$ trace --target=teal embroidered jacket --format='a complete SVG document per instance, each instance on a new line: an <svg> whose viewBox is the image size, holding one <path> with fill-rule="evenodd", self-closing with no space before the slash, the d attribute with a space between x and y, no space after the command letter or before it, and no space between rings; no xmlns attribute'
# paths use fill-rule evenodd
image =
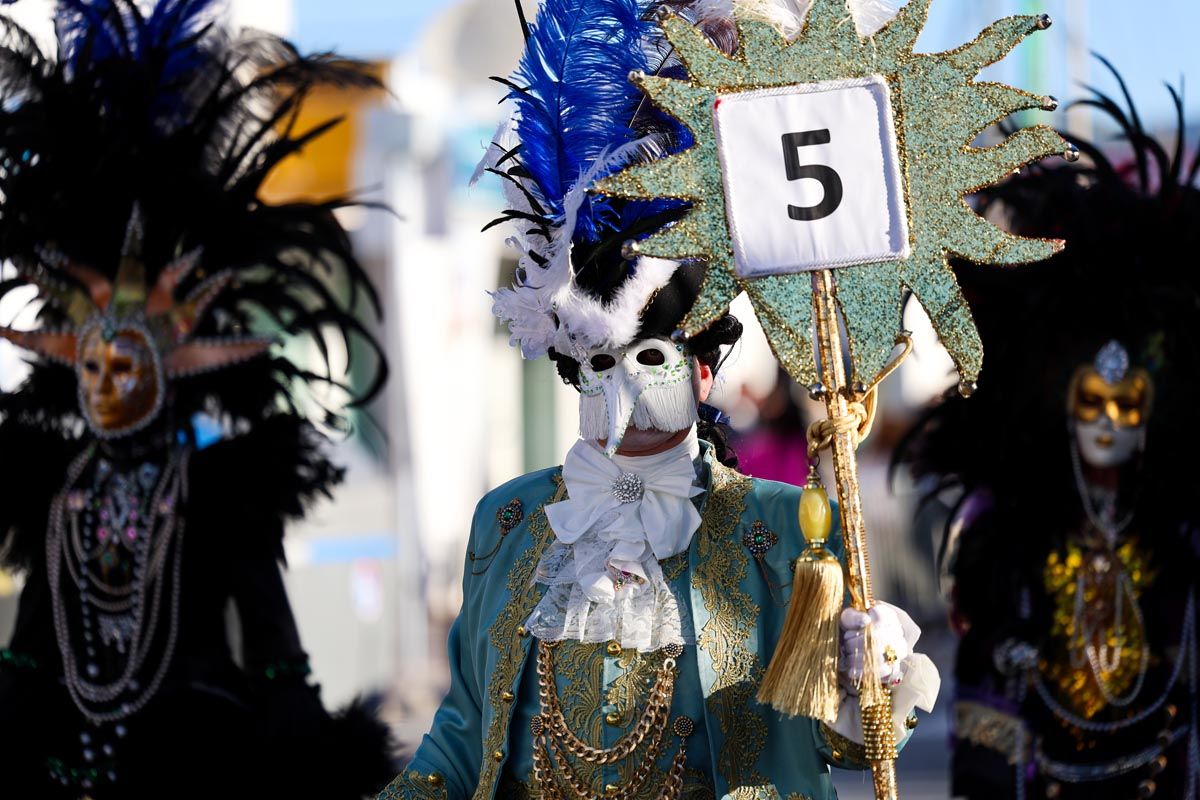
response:
<svg viewBox="0 0 1200 800"><path fill-rule="evenodd" d="M694 748L710 755L703 766L705 791L691 796L729 799L831 800L836 797L829 765L861 770L861 750L812 719L785 717L754 699L788 611L784 602L791 591L790 564L805 546L797 519L799 487L745 477L715 461L707 444L702 441L705 493L700 496L702 521L686 555L686 569L681 573L697 638L694 656L679 659L679 669L694 671L679 678L673 712L682 706L701 710L693 737L706 737ZM477 506L471 533L464 582L464 603L449 636L450 689L411 764L380 796L381 800L428 798L485 800L518 796L510 786L534 784L529 771L530 731L512 726L513 718L527 720L540 709L535 680L521 680L534 666L530 654L535 645L523 625L543 593L532 577L540 555L554 537L541 508L565 496L558 468L524 475L490 492ZM757 563L743 538L762 532L764 526L778 538ZM841 557L840 536L832 535L830 548ZM702 697L677 697L691 685ZM595 686L596 704L602 703L604 686Z"/></svg>

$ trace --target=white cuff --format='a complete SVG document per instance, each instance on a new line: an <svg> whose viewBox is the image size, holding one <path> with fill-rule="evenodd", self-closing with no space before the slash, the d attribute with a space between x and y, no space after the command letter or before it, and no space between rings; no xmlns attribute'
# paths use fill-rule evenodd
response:
<svg viewBox="0 0 1200 800"><path fill-rule="evenodd" d="M932 710L940 690L941 680L937 668L928 656L915 652L903 661L904 677L900 684L892 688L893 718L893 731L896 742L902 742L908 732L907 719L917 707L928 713ZM853 742L860 744L864 742L858 698L850 696L842 688L838 717L830 727L837 733Z"/></svg>

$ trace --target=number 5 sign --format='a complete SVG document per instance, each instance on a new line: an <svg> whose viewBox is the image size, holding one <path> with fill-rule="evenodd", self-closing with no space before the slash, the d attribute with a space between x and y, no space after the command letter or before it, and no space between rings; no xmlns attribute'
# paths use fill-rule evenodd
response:
<svg viewBox="0 0 1200 800"><path fill-rule="evenodd" d="M594 184L594 192L634 199L674 198L692 203L685 217L630 246L633 253L685 262L705 272L700 295L679 328L692 337L721 317L737 294L746 292L776 355L795 379L806 386L820 382L811 342L813 273L831 272L838 309L849 338L853 384L868 384L888 366L902 322L902 300L910 292L924 307L958 368L964 388L973 384L982 365L982 345L949 263L951 257L998 265L1027 263L1052 256L1063 242L1016 237L978 215L963 198L1048 154L1070 152L1066 141L1044 125L1021 129L996 146L975 147L977 134L1016 111L1054 106L1053 100L975 77L1028 35L1049 25L1045 17L1020 16L998 21L962 47L942 53L915 53L932 0L909 0L886 25L869 37L860 36L850 16L849 0L810 0L801 33L791 40L747 10L737 20L737 50L725 53L685 17L667 13L659 21L687 75L631 75L658 107L683 122L694 136L690 147L658 159L636 163Z"/></svg>
<svg viewBox="0 0 1200 800"><path fill-rule="evenodd" d="M726 211L739 275L745 278L810 271L863 263L902 260L910 255L908 231L888 86L883 77L873 76L720 95L714 104L714 123L725 189Z"/></svg>

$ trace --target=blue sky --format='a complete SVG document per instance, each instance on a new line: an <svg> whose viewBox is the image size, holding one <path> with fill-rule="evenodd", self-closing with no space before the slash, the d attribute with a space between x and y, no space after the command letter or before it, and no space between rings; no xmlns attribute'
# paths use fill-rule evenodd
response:
<svg viewBox="0 0 1200 800"><path fill-rule="evenodd" d="M1086 46L1108 56L1126 76L1145 115L1153 124L1165 124L1171 111L1162 81L1177 82L1181 73L1193 77L1192 106L1200 112L1200 50L1193 41L1200 32L1200 4L1193 0L1158 0L1135 2L1128 0L935 0L929 26L919 45L924 51L952 48L973 37L988 21L1013 13L1049 13L1056 23L1050 30L1035 36L1036 44L1026 44L986 77L1014 81L1035 92L1053 94L1063 100L1080 95L1079 88L1071 85L1066 55L1071 37L1086 37ZM335 47L361 56L385 56L410 48L427 24L456 0L296 0L296 36L305 47ZM1115 89L1113 82L1093 63L1090 78L1103 88ZM1028 75L1028 58L1040 58L1043 67L1037 76ZM1071 18L1070 8L1084 9L1082 18ZM509 5L512 0L486 0Z"/></svg>
<svg viewBox="0 0 1200 800"><path fill-rule="evenodd" d="M419 36L423 28L443 10L454 4L456 0L295 0L295 36L307 48L336 48L356 55L372 57L394 54L409 48ZM507 2L507 0L490 0L496 2Z"/></svg>
<svg viewBox="0 0 1200 800"><path fill-rule="evenodd" d="M1190 77L1190 89L1186 92L1191 118L1200 122L1200 51L1193 42L1200 31L1200 4L1193 0L1154 0L1138 2L1123 0L934 0L930 22L918 48L929 51L952 48L973 37L988 21L1013 13L1049 13L1054 23L1049 30L1036 34L984 77L1007 80L1035 92L1054 95L1064 101L1081 96L1083 89L1072 84L1066 57L1072 40L1079 36L1084 47L1104 55L1122 72L1147 123L1158 126L1171 124L1172 106L1163 82L1179 83L1181 74ZM1100 63L1088 57L1090 73L1087 79L1106 92L1116 92L1119 88ZM1041 55L1042 68L1037 76L1025 77L1029 59ZM1071 15L1071 7L1086 9L1082 19Z"/></svg>

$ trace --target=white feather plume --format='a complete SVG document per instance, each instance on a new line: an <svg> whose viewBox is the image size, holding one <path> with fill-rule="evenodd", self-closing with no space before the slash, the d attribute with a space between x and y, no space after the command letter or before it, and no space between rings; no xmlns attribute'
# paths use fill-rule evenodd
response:
<svg viewBox="0 0 1200 800"><path fill-rule="evenodd" d="M494 169L508 150L515 125L515 117L509 116L500 123L488 145L483 156L477 164L468 183L470 187L475 186L488 169ZM503 181L507 185L510 181Z"/></svg>
<svg viewBox="0 0 1200 800"><path fill-rule="evenodd" d="M679 266L678 262L643 257L637 260L633 276L624 281L611 301L605 304L586 292L576 291L564 293L557 303L558 316L571 337L575 352L598 347L619 348L634 340L641 322L641 314L651 297L666 284Z"/></svg>
<svg viewBox="0 0 1200 800"><path fill-rule="evenodd" d="M522 253L519 264L525 281L518 286L493 292L493 314L508 323L511 344L520 346L526 359L540 357L550 348L578 357L591 348L603 346L622 346L634 338L640 323L640 314L649 298L669 280L678 265L656 259L641 259L632 277L623 284L611 302L603 303L576 284L570 264L572 243L579 209L596 178L624 166L636 157L651 159L661 156L661 147L654 138L648 137L602 154L571 188L564 199L564 219L552 228L549 246L543 244L540 251L547 263L540 265L533 260L531 244L520 230L508 243ZM506 185L510 208L526 209L529 203L515 186Z"/></svg>

